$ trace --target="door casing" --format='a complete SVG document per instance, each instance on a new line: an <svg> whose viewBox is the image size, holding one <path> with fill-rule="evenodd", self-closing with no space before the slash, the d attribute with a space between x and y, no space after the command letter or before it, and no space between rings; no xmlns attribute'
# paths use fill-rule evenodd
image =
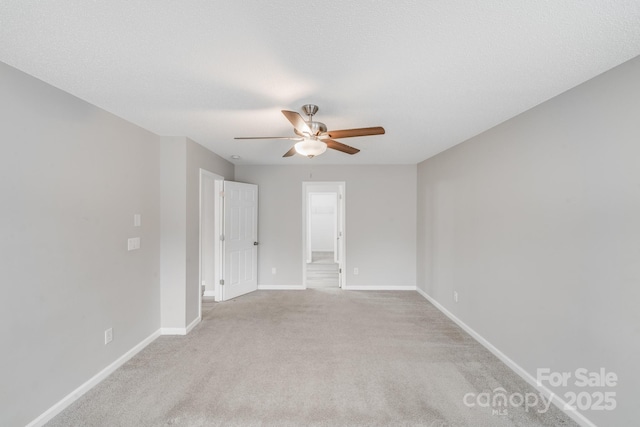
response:
<svg viewBox="0 0 640 427"><path fill-rule="evenodd" d="M199 246L200 250L198 291L199 305L199 314L201 318L202 294L201 287L205 285L205 296L214 296L215 301L221 301L221 294L218 284L221 277L221 253L220 236L222 232L222 202L220 196L224 179L222 176L200 169L199 232Z"/></svg>

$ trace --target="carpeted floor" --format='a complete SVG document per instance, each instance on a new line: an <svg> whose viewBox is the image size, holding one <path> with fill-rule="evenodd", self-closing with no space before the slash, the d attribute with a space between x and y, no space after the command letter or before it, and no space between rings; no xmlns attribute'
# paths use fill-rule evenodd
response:
<svg viewBox="0 0 640 427"><path fill-rule="evenodd" d="M485 406L479 393L504 393L507 397L536 392L513 372L415 292L344 291L339 289L311 289L304 291L258 291L224 303L208 303L203 308L203 320L188 336L162 336L50 422L49 426L412 426L552 426L576 424L552 405L545 413L543 403L528 409L516 404Z"/></svg>

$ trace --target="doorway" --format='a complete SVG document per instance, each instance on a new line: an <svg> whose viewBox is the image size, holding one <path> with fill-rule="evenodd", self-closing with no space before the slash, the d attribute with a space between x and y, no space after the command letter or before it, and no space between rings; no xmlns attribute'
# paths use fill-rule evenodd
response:
<svg viewBox="0 0 640 427"><path fill-rule="evenodd" d="M344 214L345 199L344 182L303 182L303 222L304 226L303 239L303 281L305 288L338 288L343 286L343 274L345 261L344 252L345 243Z"/></svg>
<svg viewBox="0 0 640 427"><path fill-rule="evenodd" d="M222 222L221 207L222 201L220 196L225 179L221 176L200 168L200 265L199 314L200 318L202 314L203 304L207 310L213 302L222 300L217 284L221 277L221 251L219 237L222 232Z"/></svg>
<svg viewBox="0 0 640 427"><path fill-rule="evenodd" d="M224 177L217 175L206 170L200 168L200 293L201 297L213 298L217 301L222 300L216 285L220 280L222 268L220 260L222 256L219 237L222 233L222 201L220 196L224 183Z"/></svg>

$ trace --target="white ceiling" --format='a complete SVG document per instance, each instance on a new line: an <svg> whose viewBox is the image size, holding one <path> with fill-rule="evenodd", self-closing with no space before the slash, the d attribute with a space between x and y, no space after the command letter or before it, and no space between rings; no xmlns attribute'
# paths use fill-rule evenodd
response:
<svg viewBox="0 0 640 427"><path fill-rule="evenodd" d="M622 0L385 0L253 0L159 0L59 1L1 0L0 5L0 60L160 135L187 136L228 159L234 154L242 157L234 164L415 164L492 127L627 60L640 54L640 1ZM321 108L315 118L333 129L385 126L385 135L340 140L363 150L354 156L332 151L311 160L300 156L281 158L293 143L285 140L235 141L234 136L293 136L292 127L279 110L297 110L305 103L315 103Z"/></svg>

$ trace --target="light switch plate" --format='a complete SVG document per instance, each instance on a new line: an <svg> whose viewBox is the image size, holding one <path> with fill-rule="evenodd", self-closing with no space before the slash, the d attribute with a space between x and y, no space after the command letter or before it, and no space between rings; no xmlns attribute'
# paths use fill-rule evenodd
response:
<svg viewBox="0 0 640 427"><path fill-rule="evenodd" d="M141 215L139 214L134 214L134 227L140 227L141 225Z"/></svg>
<svg viewBox="0 0 640 427"><path fill-rule="evenodd" d="M140 248L140 238L138 237L134 238L129 238L127 242L127 245L128 251L136 250Z"/></svg>

